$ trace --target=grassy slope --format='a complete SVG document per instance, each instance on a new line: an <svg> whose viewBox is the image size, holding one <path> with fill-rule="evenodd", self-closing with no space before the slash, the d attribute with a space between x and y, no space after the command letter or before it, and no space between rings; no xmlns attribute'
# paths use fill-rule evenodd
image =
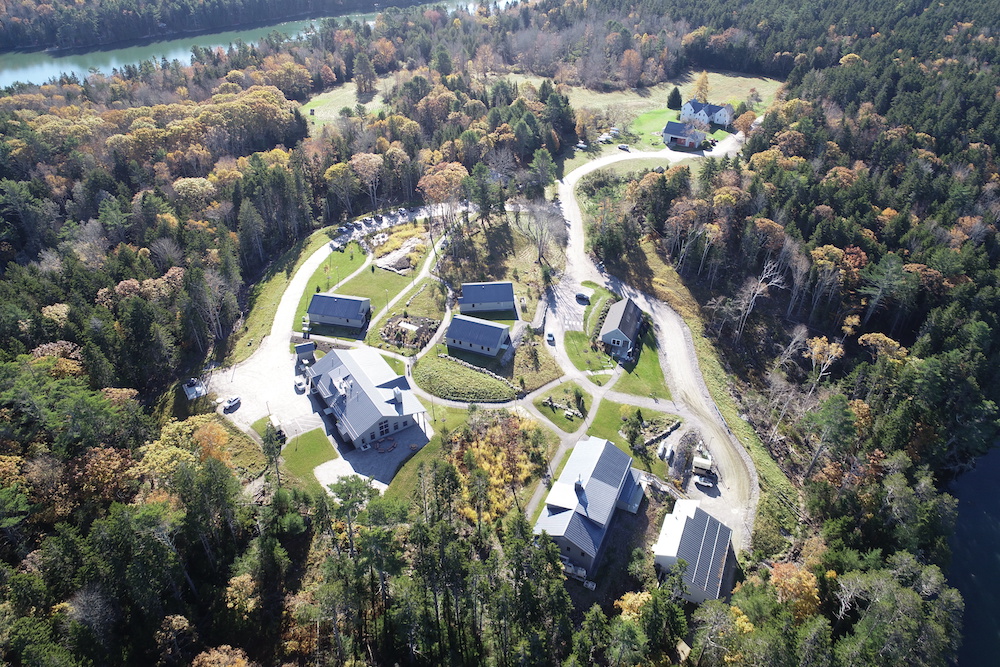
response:
<svg viewBox="0 0 1000 667"><path fill-rule="evenodd" d="M336 121L339 117L340 110L344 107L348 107L353 110L359 103L363 104L369 112L376 111L384 106L380 92L392 85L395 79L395 75L388 75L379 79L375 88L379 93L358 97L356 85L353 81L347 82L331 90L315 96L301 106L301 112L309 121L311 132L316 133L326 124ZM310 116L310 110L315 112Z"/></svg>
<svg viewBox="0 0 1000 667"><path fill-rule="evenodd" d="M648 329L641 338L641 347L638 359L635 364L628 364L624 366L624 372L615 385L614 390L637 396L648 396L670 400L670 392L666 385L662 369L657 352L658 347L655 336L652 330Z"/></svg>
<svg viewBox="0 0 1000 667"><path fill-rule="evenodd" d="M305 314L312 297L318 291L327 291L340 280L344 279L362 265L365 260L365 254L357 243L350 243L344 250L332 252L329 257L312 275L300 299L292 325L295 330L300 330L302 318Z"/></svg>
<svg viewBox="0 0 1000 667"><path fill-rule="evenodd" d="M287 482L316 494L324 492L321 485L313 474L313 470L322 463L338 458L337 453L322 429L315 429L290 440L282 451L283 465L283 472L286 477Z"/></svg>
<svg viewBox="0 0 1000 667"><path fill-rule="evenodd" d="M517 393L505 384L485 374L465 367L451 360L440 358L436 355L445 351L444 346L439 345L419 360L413 369L413 378L417 385L434 395L449 399L476 402L499 402L512 400Z"/></svg>
<svg viewBox="0 0 1000 667"><path fill-rule="evenodd" d="M411 285L412 277L402 275L373 266L375 271L367 269L344 285L339 291L343 294L371 299L372 309L376 312L385 307L386 302ZM422 255L420 262L421 264L427 255ZM401 308L397 308L401 313Z"/></svg>
<svg viewBox="0 0 1000 667"><path fill-rule="evenodd" d="M253 354L259 346L262 339L270 333L278 304L291 278L301 264L332 237L326 232L336 230L331 227L315 232L307 238L298 242L271 265L263 277L250 290L249 304L251 308L243 326L232 339L232 346L225 360L226 365L239 363Z"/></svg>
<svg viewBox="0 0 1000 667"><path fill-rule="evenodd" d="M573 393L575 388L580 388L584 395L584 416L588 415L593 403L593 397L576 382L568 382L559 385L550 391L544 396L539 397L533 402L534 406L554 424L562 430L571 433L576 431L581 425L581 421L567 418L564 414L564 410L549 407L542 404L546 396L551 396L557 402L574 405L575 401Z"/></svg>
<svg viewBox="0 0 1000 667"><path fill-rule="evenodd" d="M395 357L383 354L381 355L393 370L395 372L400 375L403 375L405 372L405 365L403 361Z"/></svg>
<svg viewBox="0 0 1000 667"><path fill-rule="evenodd" d="M591 349L589 336L583 332L569 331L565 335L564 342L567 354L575 367L582 371L595 370L609 370L614 367L614 363L609 356L602 352Z"/></svg>

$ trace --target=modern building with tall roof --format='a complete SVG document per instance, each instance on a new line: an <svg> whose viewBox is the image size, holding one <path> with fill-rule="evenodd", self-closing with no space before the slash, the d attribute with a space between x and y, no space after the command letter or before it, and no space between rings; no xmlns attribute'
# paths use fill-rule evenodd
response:
<svg viewBox="0 0 1000 667"><path fill-rule="evenodd" d="M639 483L639 471L631 467L632 458L607 440L591 437L579 442L573 450L561 474L550 490L545 502L545 506L534 528L534 534L548 533L559 547L561 555L571 564L592 573L599 560L604 541L616 509L623 509L632 513L637 512L643 496L643 490Z"/></svg>
<svg viewBox="0 0 1000 667"><path fill-rule="evenodd" d="M326 293L317 293L312 296L307 311L310 324L320 324L342 326L359 329L366 326L371 314L370 299L366 298Z"/></svg>
<svg viewBox="0 0 1000 667"><path fill-rule="evenodd" d="M445 335L447 347L493 357L510 346L509 326L478 318L461 315L455 315L452 320Z"/></svg>
<svg viewBox="0 0 1000 667"><path fill-rule="evenodd" d="M395 373L378 352L368 347L350 350L332 350L305 371L312 390L328 406L323 413L333 416L341 438L362 450L369 448L372 443L414 426L424 427L426 411L413 392L407 379Z"/></svg>
<svg viewBox="0 0 1000 667"><path fill-rule="evenodd" d="M495 312L515 310L515 299L512 282L499 282L463 283L461 296L458 300L460 312L464 314L473 314L481 312Z"/></svg>
<svg viewBox="0 0 1000 667"><path fill-rule="evenodd" d="M630 358L638 342L643 319L641 309L629 297L614 303L609 309L600 332L599 337L610 353L617 358Z"/></svg>
<svg viewBox="0 0 1000 667"><path fill-rule="evenodd" d="M675 566L682 558L687 564L683 579L688 591L684 598L697 604L721 597L727 559L729 554L732 530L700 508L699 501L691 499L678 499L675 504L673 512L665 517L657 542L653 545L654 565L658 571L665 572Z"/></svg>

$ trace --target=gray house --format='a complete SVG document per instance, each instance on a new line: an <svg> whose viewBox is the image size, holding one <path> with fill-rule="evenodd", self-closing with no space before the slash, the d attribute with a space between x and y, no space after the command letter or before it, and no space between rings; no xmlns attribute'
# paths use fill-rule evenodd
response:
<svg viewBox="0 0 1000 667"><path fill-rule="evenodd" d="M732 530L700 508L699 501L690 499L678 499L672 513L664 518L658 540L652 547L655 567L661 574L674 567L681 558L688 564L683 579L688 591L684 598L697 604L720 597L729 552Z"/></svg>
<svg viewBox="0 0 1000 667"><path fill-rule="evenodd" d="M668 121L661 134L664 144L673 144L689 148L698 148L706 138L706 134L685 123L680 123L673 121Z"/></svg>
<svg viewBox="0 0 1000 667"><path fill-rule="evenodd" d="M618 358L630 358L638 342L642 321L642 312L630 297L615 303L610 307L600 333L599 338L605 345L610 354Z"/></svg>
<svg viewBox="0 0 1000 667"><path fill-rule="evenodd" d="M312 391L328 406L323 413L332 416L342 439L365 451L375 442L413 426L424 426L426 411L414 394L406 378L395 373L378 352L368 347L351 350L333 350L306 370Z"/></svg>
<svg viewBox="0 0 1000 667"><path fill-rule="evenodd" d="M577 443L558 479L553 485L546 499L546 505L533 529L535 534L546 533L551 536L568 564L593 572L615 511L620 508L635 514L644 495L639 482L639 471L631 467L632 458L607 440L591 437Z"/></svg>
<svg viewBox="0 0 1000 667"><path fill-rule="evenodd" d="M357 297L322 293L317 293L312 296L307 312L311 324L321 324L342 326L361 329L366 326L371 314L370 299Z"/></svg>
<svg viewBox="0 0 1000 667"><path fill-rule="evenodd" d="M463 315L455 315L445 335L448 347L473 352L491 357L508 348L510 343L509 327L506 325Z"/></svg>
<svg viewBox="0 0 1000 667"><path fill-rule="evenodd" d="M481 312L491 312L515 310L515 300L512 282L487 282L485 283L462 283L462 295L459 299L459 308L461 313L465 314Z"/></svg>

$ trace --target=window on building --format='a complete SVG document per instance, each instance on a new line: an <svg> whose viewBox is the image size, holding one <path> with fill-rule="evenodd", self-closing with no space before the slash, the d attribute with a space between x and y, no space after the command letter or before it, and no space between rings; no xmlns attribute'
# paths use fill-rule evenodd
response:
<svg viewBox="0 0 1000 667"><path fill-rule="evenodd" d="M392 430L398 430L399 428L399 424L398 422L394 422L394 429Z"/></svg>
<svg viewBox="0 0 1000 667"><path fill-rule="evenodd" d="M370 433L370 439L374 440L376 437L375 433L374 431Z"/></svg>
<svg viewBox="0 0 1000 667"><path fill-rule="evenodd" d="M621 346L622 344L621 340L617 339L612 339L612 345L615 346Z"/></svg>
<svg viewBox="0 0 1000 667"><path fill-rule="evenodd" d="M389 431L389 427L388 420L383 420L378 424L379 432L380 437L387 435Z"/></svg>
<svg viewBox="0 0 1000 667"><path fill-rule="evenodd" d="M404 419L403 424L404 427L408 425L408 421Z"/></svg>

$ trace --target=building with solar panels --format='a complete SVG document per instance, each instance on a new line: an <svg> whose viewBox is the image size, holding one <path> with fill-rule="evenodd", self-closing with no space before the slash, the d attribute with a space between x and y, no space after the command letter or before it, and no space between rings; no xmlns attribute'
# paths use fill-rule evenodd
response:
<svg viewBox="0 0 1000 667"><path fill-rule="evenodd" d="M674 567L681 558L687 565L683 579L688 591L684 597L688 601L699 604L711 599L721 598L726 566L729 554L732 530L700 508L697 500L681 499L676 501L673 512L665 517L657 542L653 545L654 565L659 572L665 572Z"/></svg>

